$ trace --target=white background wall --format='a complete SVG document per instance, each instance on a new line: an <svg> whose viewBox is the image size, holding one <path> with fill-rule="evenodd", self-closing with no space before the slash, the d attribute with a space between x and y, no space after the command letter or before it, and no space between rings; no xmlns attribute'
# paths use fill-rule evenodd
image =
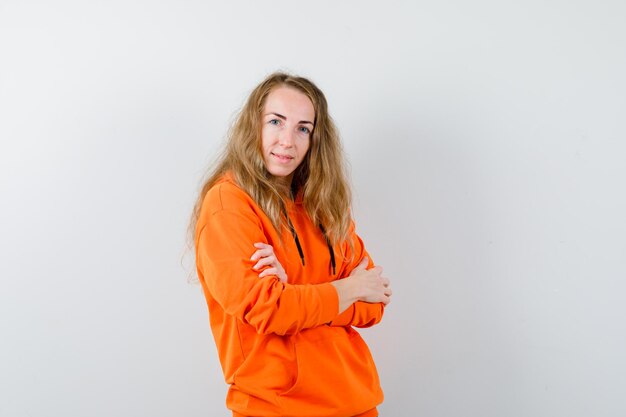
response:
<svg viewBox="0 0 626 417"><path fill-rule="evenodd" d="M184 257L185 230L200 179L246 94L268 73L280 68L310 77L325 91L351 160L357 225L373 256L393 281L395 296L381 325L363 332L377 361L386 397L380 415L441 417L618 416L626 415L626 217L626 45L625 4L621 1L414 1L400 2L332 1L300 2L276 1L2 1L0 12L0 416L226 416L224 384L209 329L205 302L199 288L186 282L194 257Z"/></svg>

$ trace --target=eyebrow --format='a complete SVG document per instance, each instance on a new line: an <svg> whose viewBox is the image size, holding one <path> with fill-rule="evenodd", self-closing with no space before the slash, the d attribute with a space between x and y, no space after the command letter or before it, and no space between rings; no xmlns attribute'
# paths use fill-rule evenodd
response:
<svg viewBox="0 0 626 417"><path fill-rule="evenodd" d="M274 115L284 120L286 120L288 119L284 116L280 114L273 112L272 112L264 114L267 116L268 115ZM314 125L312 122L304 120L299 121L299 124L311 124L312 126Z"/></svg>

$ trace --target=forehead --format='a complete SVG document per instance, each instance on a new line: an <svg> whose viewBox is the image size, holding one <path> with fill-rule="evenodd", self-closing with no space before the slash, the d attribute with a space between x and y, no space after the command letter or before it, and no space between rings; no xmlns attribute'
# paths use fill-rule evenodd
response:
<svg viewBox="0 0 626 417"><path fill-rule="evenodd" d="M313 121L315 114L314 108L310 99L303 93L297 89L285 86L280 86L272 90L266 98L264 106L264 114L269 112L284 115L288 120L292 119Z"/></svg>

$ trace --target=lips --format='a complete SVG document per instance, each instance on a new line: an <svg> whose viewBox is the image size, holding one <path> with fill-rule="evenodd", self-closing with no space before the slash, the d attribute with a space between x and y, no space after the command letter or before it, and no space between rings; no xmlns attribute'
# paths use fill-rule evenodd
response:
<svg viewBox="0 0 626 417"><path fill-rule="evenodd" d="M273 156L281 162L285 163L288 162L296 158L290 155L273 153L272 151L271 155Z"/></svg>

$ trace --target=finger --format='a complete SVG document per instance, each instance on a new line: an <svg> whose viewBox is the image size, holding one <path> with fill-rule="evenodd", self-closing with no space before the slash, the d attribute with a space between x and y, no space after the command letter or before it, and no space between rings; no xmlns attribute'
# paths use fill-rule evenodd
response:
<svg viewBox="0 0 626 417"><path fill-rule="evenodd" d="M383 276L382 280L383 286L388 287L390 284L390 280L388 278L384 278Z"/></svg>
<svg viewBox="0 0 626 417"><path fill-rule="evenodd" d="M371 269L368 271L372 271L380 275L382 274L383 268L380 266L376 266Z"/></svg>
<svg viewBox="0 0 626 417"><path fill-rule="evenodd" d="M269 244L261 242L257 242L253 244L256 248L261 249L269 249L273 250L273 246Z"/></svg>
<svg viewBox="0 0 626 417"><path fill-rule="evenodd" d="M258 249L255 253L255 254L259 254L262 256L268 256L274 254L273 249L272 247L268 247L266 248Z"/></svg>
<svg viewBox="0 0 626 417"><path fill-rule="evenodd" d="M251 268L257 271L264 268L262 267L268 266L275 267L276 265L270 261L267 260L267 258L262 258Z"/></svg>
<svg viewBox="0 0 626 417"><path fill-rule="evenodd" d="M262 278L269 275L278 275L278 272L276 268L267 268L258 275L260 279L261 278Z"/></svg>
<svg viewBox="0 0 626 417"><path fill-rule="evenodd" d="M366 269L363 273L365 277L366 275L370 281L371 280L374 282L382 284L384 278L381 276L381 272L380 267L374 267L374 268L367 270Z"/></svg>
<svg viewBox="0 0 626 417"><path fill-rule="evenodd" d="M269 247L270 248L261 249L257 250L251 257L250 260L254 261L262 257L266 257L272 255L273 255L273 248Z"/></svg>
<svg viewBox="0 0 626 417"><path fill-rule="evenodd" d="M369 264L369 260L368 257L364 257L361 261L354 269L366 269Z"/></svg>
<svg viewBox="0 0 626 417"><path fill-rule="evenodd" d="M361 261L350 273L351 276L355 274L360 271L365 271L369 263L369 259L366 257L364 257Z"/></svg>
<svg viewBox="0 0 626 417"><path fill-rule="evenodd" d="M259 269L263 267L264 266L274 266L275 268L276 264L275 265L276 258L272 256L270 257L265 257L260 259L253 267L254 270Z"/></svg>

